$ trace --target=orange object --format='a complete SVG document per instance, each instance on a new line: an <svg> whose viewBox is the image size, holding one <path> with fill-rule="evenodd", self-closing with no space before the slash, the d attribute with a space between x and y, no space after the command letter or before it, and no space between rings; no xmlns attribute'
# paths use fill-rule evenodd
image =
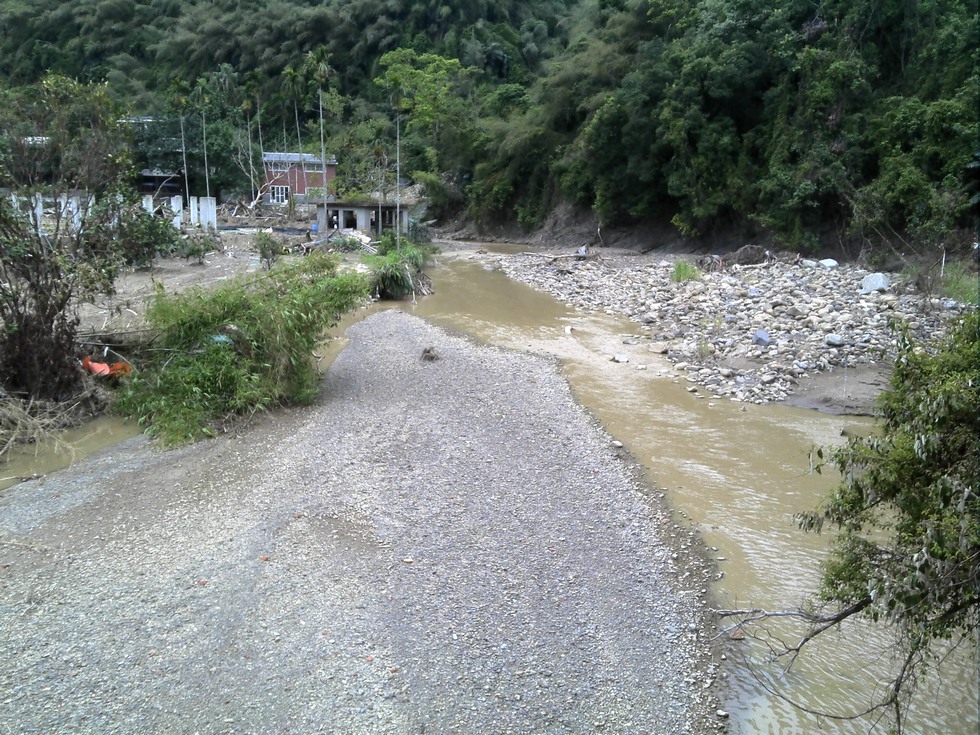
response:
<svg viewBox="0 0 980 735"><path fill-rule="evenodd" d="M82 359L82 368L95 375L108 375L110 371L109 365L105 363L94 362L88 355Z"/></svg>
<svg viewBox="0 0 980 735"><path fill-rule="evenodd" d="M120 377L130 373L133 369L131 365L127 362L117 362L109 366L109 377Z"/></svg>
<svg viewBox="0 0 980 735"><path fill-rule="evenodd" d="M93 375L111 377L120 377L132 372L132 366L126 362L117 362L110 365L106 363L93 361L90 356L85 356L82 361L82 367Z"/></svg>

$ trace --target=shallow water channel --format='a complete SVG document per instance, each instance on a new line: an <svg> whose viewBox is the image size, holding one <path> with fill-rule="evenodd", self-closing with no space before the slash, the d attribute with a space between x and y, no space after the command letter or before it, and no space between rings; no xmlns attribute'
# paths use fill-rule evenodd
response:
<svg viewBox="0 0 980 735"><path fill-rule="evenodd" d="M436 294L397 307L489 343L558 357L578 399L622 442L647 471L653 494L665 493L681 520L699 530L717 562L718 580L711 591L718 607L795 608L815 586L826 538L798 531L791 518L796 511L813 508L833 484L833 477L809 471L809 453L815 446L839 443L842 427L870 429L870 421L775 405L759 406L702 398L690 392L665 359L625 340L642 334L639 325L624 318L577 312L469 258L448 256L432 273ZM785 702L781 694L820 710L842 713L865 709L882 681L880 666L889 664L886 636L871 628L844 637L830 633L788 672L764 664L762 647L746 640L727 643L725 708L731 715L727 732L743 735L801 733L868 733L875 717L849 722L835 721L802 712ZM980 728L975 650L958 651L943 678L931 677L921 689L907 724L911 733L973 734ZM72 449L28 455L4 467L6 477L47 472L138 431L115 419L103 419L66 438ZM371 312L390 305L377 305L348 318L337 332ZM794 631L782 624L772 630L792 640ZM611 362L612 355L629 355L629 363ZM344 339L336 339L331 351L340 351Z"/></svg>
<svg viewBox="0 0 980 735"><path fill-rule="evenodd" d="M871 430L871 419L835 416L777 405L760 406L697 398L665 359L624 341L642 334L639 325L624 318L575 311L472 260L450 260L432 275L438 292L405 309L489 343L557 356L578 398L645 468L655 493L663 489L682 520L698 528L716 560L720 577L712 591L719 607L795 608L815 587L826 538L797 530L792 514L813 508L834 483L834 477L810 472L810 451L842 441L841 429ZM843 637L830 633L784 676L781 668L763 666L764 652L746 640L728 644L729 699L724 705L731 715L729 733L868 733L875 717L845 723L801 712L770 692L771 688L814 709L843 714L867 708L882 678L881 667L891 662L886 652L889 639L870 628ZM978 733L978 687L975 649L959 652L945 676L926 681L908 720L909 733ZM782 631L792 641L792 628L772 626L775 633ZM612 355L629 355L629 363L611 362Z"/></svg>

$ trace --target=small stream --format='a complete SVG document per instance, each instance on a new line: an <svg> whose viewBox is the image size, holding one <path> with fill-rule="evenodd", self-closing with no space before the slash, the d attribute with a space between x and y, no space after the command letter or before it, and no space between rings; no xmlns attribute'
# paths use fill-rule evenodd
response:
<svg viewBox="0 0 980 735"><path fill-rule="evenodd" d="M623 340L641 333L639 325L624 318L576 312L472 259L448 258L431 273L437 293L414 303L376 305L347 318L336 333L376 310L395 306L484 342L558 357L577 397L642 464L653 487L665 491L679 518L698 529L715 556L720 577L712 591L720 607L794 608L814 589L827 539L798 531L792 519L794 512L813 508L834 483L834 477L809 472L809 453L813 447L838 443L843 427L869 429L871 420L834 416L776 405L760 406L697 398L664 359ZM882 680L881 667L890 663L884 631L869 627L845 636L828 634L787 673L762 664L762 650L747 641L731 642L727 656L729 732L743 735L823 732L846 735L870 732L874 717L846 723L804 713L769 691L773 689L812 708L844 713L866 708ZM920 690L908 721L908 732L969 735L980 731L976 651L957 651L943 677L930 677ZM65 438L73 450L31 452L6 465L1 474L7 478L51 471L104 446L137 433L136 427L107 417ZM629 363L611 363L612 354L629 354ZM345 344L342 337L333 341L330 352L337 353ZM0 490L14 482L0 479Z"/></svg>
<svg viewBox="0 0 980 735"><path fill-rule="evenodd" d="M624 318L577 312L474 261L457 260L433 274L437 293L405 309L489 343L557 356L578 398L643 465L653 486L664 489L678 514L696 527L714 553L721 576L713 591L719 607L795 608L816 586L827 538L799 531L792 519L795 512L814 508L835 483L833 475L810 472L810 450L842 442L841 429L871 430L871 419L828 415L779 405L760 406L694 397L664 358L623 340L642 334L639 325ZM780 668L760 666L764 652L744 641L730 644L728 672L732 697L724 706L731 714L729 732L745 735L825 732L845 735L869 732L874 716L847 723L801 712L770 692L772 688L815 710L846 713L868 708L889 662L888 636L868 625L845 636L828 634L784 676ZM931 677L922 688L907 723L909 733L974 734L980 729L977 664L974 649L957 652L943 678ZM630 363L611 362L613 354L628 354Z"/></svg>

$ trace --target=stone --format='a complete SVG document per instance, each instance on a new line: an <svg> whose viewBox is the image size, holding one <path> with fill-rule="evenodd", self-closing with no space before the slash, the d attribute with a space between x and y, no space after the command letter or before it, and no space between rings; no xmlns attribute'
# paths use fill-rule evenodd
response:
<svg viewBox="0 0 980 735"><path fill-rule="evenodd" d="M887 291L890 286L890 282L887 276L882 273L872 273L863 278L861 284L860 293L867 294L874 292L882 292Z"/></svg>
<svg viewBox="0 0 980 735"><path fill-rule="evenodd" d="M659 372L702 387L703 392L740 401L764 403L782 399L803 378L840 365L854 366L888 359L895 346L887 325L895 319L905 322L915 335L925 338L940 333L948 319L967 307L944 298L925 299L893 273L884 291L884 280L867 278L870 273L851 264L811 259L789 264L776 261L761 268L707 273L700 284L676 284L670 279L673 263L620 272L613 281L597 263L557 270L538 259L510 256L498 259L507 275L552 293L561 302L584 310L625 315L650 326L641 327L643 338L623 332L618 338L637 338L646 350L679 362ZM727 364L741 364L741 370L722 373L712 360L711 350ZM774 373L778 377L770 383L762 381Z"/></svg>
<svg viewBox="0 0 980 735"><path fill-rule="evenodd" d="M629 356L622 354L615 354L610 360L617 363L629 363Z"/></svg>

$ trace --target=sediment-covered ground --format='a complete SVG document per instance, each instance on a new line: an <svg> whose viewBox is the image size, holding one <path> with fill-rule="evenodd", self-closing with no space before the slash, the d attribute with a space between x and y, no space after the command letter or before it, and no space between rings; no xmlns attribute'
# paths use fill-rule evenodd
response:
<svg viewBox="0 0 980 735"><path fill-rule="evenodd" d="M243 433L164 453L138 438L77 465L0 493L0 685L4 731L12 733L464 733L702 733L724 723L709 685L717 673L703 641L701 614L708 571L688 549L692 541L648 495L633 466L573 398L555 364L544 358L477 345L398 311L371 316L350 329L350 343L329 370L318 405L270 416Z"/></svg>

